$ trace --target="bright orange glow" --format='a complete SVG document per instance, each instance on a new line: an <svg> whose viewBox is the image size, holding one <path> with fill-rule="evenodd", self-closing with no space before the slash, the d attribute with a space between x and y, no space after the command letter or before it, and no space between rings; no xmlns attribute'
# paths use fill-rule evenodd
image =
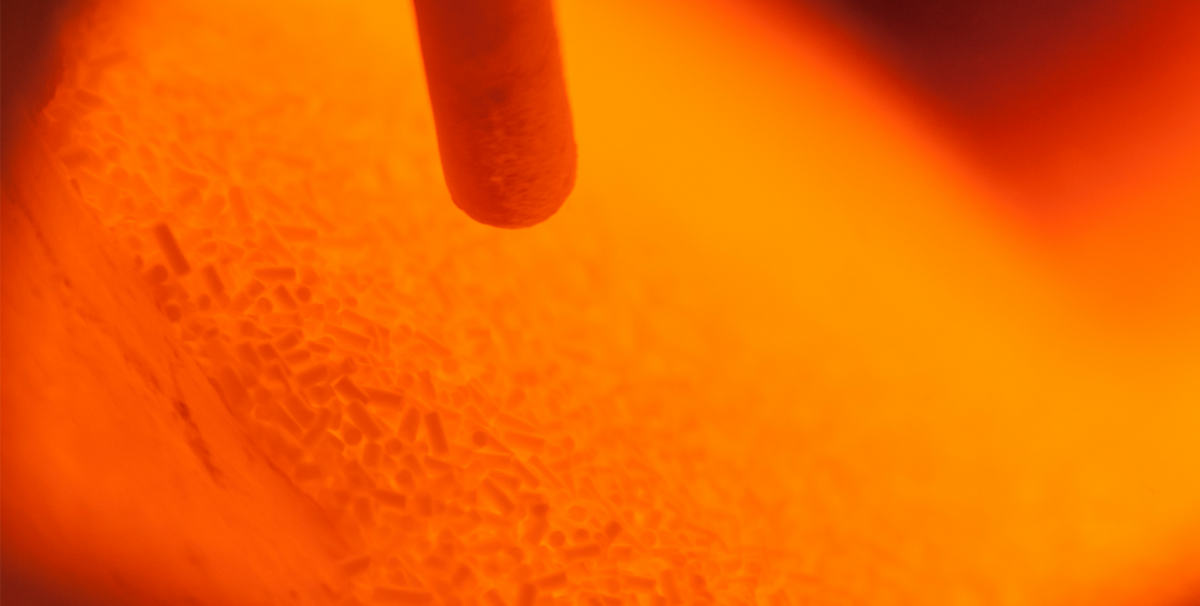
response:
<svg viewBox="0 0 1200 606"><path fill-rule="evenodd" d="M490 606L717 604L1163 604L1196 596L1200 542L1200 368L1196 151L1200 135L1186 130L1111 196L1058 231L1012 208L1011 192L898 83L820 18L727 2L563 0L555 4L580 157L577 188L556 216L529 231L491 230L461 214L446 195L410 6L396 1L121 0L104 4L67 27L65 76L5 175L3 210L3 543L6 583L17 578L26 598L129 603L483 604Z"/></svg>

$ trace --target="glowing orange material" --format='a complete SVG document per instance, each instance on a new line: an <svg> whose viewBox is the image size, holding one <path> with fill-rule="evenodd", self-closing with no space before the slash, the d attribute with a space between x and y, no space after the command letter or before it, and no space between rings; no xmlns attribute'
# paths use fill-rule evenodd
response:
<svg viewBox="0 0 1200 606"><path fill-rule="evenodd" d="M36 124L16 186L6 180L4 207L4 548L49 587L66 580L80 595L126 603L485 604L489 606L680 604L1110 603L1189 590L1200 525L1199 459L1195 332L1171 337L1068 296L1046 276L1049 254L1018 247L1010 225L982 212L993 194L911 118L866 68L822 45L819 27L792 38L738 5L573 1L560 6L581 144L591 155L571 208L537 230L504 233L468 222L444 197L412 16L402 2L114 1L73 26L64 81ZM1163 182L1163 207L1200 191L1193 174ZM1179 239L1179 259L1199 259L1195 244Z"/></svg>

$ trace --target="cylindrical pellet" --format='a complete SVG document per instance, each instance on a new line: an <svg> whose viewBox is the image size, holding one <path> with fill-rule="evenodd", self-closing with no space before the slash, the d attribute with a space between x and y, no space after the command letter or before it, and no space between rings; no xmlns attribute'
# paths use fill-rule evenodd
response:
<svg viewBox="0 0 1200 606"><path fill-rule="evenodd" d="M167 261L171 268L176 274L181 276L190 272L190 265L186 259L174 235L168 226L164 223L159 223L154 228L154 233L160 247Z"/></svg>
<svg viewBox="0 0 1200 606"><path fill-rule="evenodd" d="M511 228L528 227L544 220L556 212L575 185L576 150L551 0L414 0L414 4L444 174L453 202L471 217L488 225Z"/></svg>

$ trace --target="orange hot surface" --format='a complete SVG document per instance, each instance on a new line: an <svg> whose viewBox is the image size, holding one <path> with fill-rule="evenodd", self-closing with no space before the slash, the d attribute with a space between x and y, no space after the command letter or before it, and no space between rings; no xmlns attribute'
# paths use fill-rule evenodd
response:
<svg viewBox="0 0 1200 606"><path fill-rule="evenodd" d="M1193 588L1200 487L1182 480L1198 470L1195 340L1158 338L1070 296L1042 252L1019 243L1013 225L981 211L994 195L906 114L900 101L815 26L795 39L749 12L722 5L570 1L557 5L582 161L574 200L549 222L518 234L475 225L445 197L411 14L401 3L179 2L110 2L69 30L65 79L41 118L19 186L6 182L4 209L4 561L19 553L29 584L70 585L82 595L141 603L188 598L208 603L532 604L1153 603Z"/></svg>

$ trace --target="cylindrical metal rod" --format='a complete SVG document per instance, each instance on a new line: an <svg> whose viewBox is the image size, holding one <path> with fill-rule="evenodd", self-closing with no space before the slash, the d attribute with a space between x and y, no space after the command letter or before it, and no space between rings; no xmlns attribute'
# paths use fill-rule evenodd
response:
<svg viewBox="0 0 1200 606"><path fill-rule="evenodd" d="M516 228L534 225L555 214L574 186L576 167L576 150L551 0L413 0L445 178L454 203L475 220L498 227Z"/></svg>

